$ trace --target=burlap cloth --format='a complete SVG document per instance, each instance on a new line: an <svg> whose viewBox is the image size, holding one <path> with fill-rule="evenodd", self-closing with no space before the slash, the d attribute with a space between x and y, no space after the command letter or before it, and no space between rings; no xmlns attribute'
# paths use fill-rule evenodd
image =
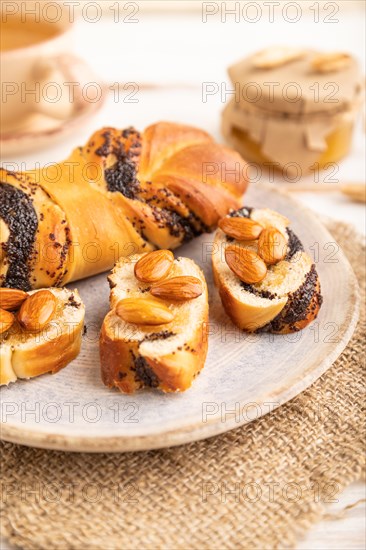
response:
<svg viewBox="0 0 366 550"><path fill-rule="evenodd" d="M346 350L328 372L307 390L284 406L248 425L212 439L166 450L125 454L71 454L33 449L7 443L2 443L2 532L12 544L25 548L50 549L222 549L281 548L296 545L296 538L326 514L327 503L338 499L341 489L364 474L364 351L363 346L365 313L363 308L358 328ZM332 222L329 228L348 256L359 279L363 298L365 293L364 248L362 240L349 226Z"/></svg>

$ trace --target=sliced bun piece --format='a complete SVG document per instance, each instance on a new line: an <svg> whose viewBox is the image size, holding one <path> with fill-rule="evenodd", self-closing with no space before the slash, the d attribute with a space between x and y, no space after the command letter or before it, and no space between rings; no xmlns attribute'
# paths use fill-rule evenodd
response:
<svg viewBox="0 0 366 550"><path fill-rule="evenodd" d="M150 292L151 284L138 281L134 274L134 266L143 255L136 255L132 257L120 259L109 278L111 288L110 303L112 309L105 318L102 326L100 340L101 370L103 382L109 387L118 387L122 392L131 393L146 387L157 388L165 392L174 392L183 391L190 387L194 378L204 366L208 345L206 334L208 318L208 297L206 281L202 272L193 260L181 257L174 260L172 267L164 282L174 277L192 276L200 280L202 287L202 294L194 299L180 301L154 298ZM156 300L173 313L174 319L170 322L155 326L127 322L117 315L116 310L118 303L127 297L136 300L136 311L144 298Z"/></svg>
<svg viewBox="0 0 366 550"><path fill-rule="evenodd" d="M213 271L215 283L218 289L224 309L235 324L241 329L251 332L263 331L277 333L291 333L302 329L316 318L322 302L319 279L313 262L309 255L304 251L303 246L298 238L289 228L289 220L283 216L268 209L253 209L245 207L232 213L227 217L245 217L260 223L265 228L274 227L282 233L287 242L286 257L273 265L267 265L267 273L263 280L254 284L248 284L240 280L229 267L225 259L225 250L227 246L234 244L258 253L258 241L240 241L230 238L220 229L216 230L214 252L212 258Z"/></svg>
<svg viewBox="0 0 366 550"><path fill-rule="evenodd" d="M19 379L27 379L39 376L48 372L55 373L65 367L79 354L83 329L85 309L77 290L71 291L65 288L61 289L50 288L49 290L57 299L56 309L52 320L43 328L37 332L28 331L21 327L18 321L6 332L0 335L0 385L6 385ZM28 294L33 295L37 291L33 291Z"/></svg>

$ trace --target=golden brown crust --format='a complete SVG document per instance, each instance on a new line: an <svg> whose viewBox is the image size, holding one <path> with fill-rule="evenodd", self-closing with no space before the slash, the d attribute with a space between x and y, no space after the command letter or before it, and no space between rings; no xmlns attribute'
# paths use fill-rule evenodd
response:
<svg viewBox="0 0 366 550"><path fill-rule="evenodd" d="M233 194L235 198L240 198L244 192L247 186L247 165L239 154L228 148L212 142L193 145L180 150L165 161L155 174L155 178L164 175L169 175L208 184L208 185L226 190Z"/></svg>
<svg viewBox="0 0 366 550"><path fill-rule="evenodd" d="M235 298L227 284L218 276L214 264L213 266L215 283L219 292L222 304L227 314L237 327L248 332L254 332L259 330L269 324L278 316L280 316L288 301L287 297L274 303L269 303L265 308L247 304ZM284 321L279 329L271 328L267 331L278 334L286 334L302 330L316 318L319 312L322 302L320 294L320 283L318 279L310 302L303 317L298 321L288 323Z"/></svg>
<svg viewBox="0 0 366 550"><path fill-rule="evenodd" d="M207 354L208 348L208 341L205 334L205 327L208 322L208 315L206 314L196 332L193 339L187 342L187 348L162 357L158 359L154 357L146 357L147 362L160 381L159 388L165 392L169 392L184 391L190 387L195 377L203 368Z"/></svg>
<svg viewBox="0 0 366 550"><path fill-rule="evenodd" d="M265 308L260 308L254 305L248 305L237 299L232 293L225 280L219 277L215 264L213 263L214 280L219 292L222 304L227 314L236 326L242 330L253 332L264 326L275 318L281 311L285 307L287 300L286 298L281 301L269 305Z"/></svg>
<svg viewBox="0 0 366 550"><path fill-rule="evenodd" d="M141 255L130 259L121 258L109 278L111 286L111 310L104 319L100 336L101 373L104 384L110 388L115 387L126 393L132 393L145 387L157 388L165 392L183 391L190 387L194 378L204 365L208 347L207 329L208 317L208 298L207 287L203 273L191 260L181 258L176 260L164 281L188 273L200 279L202 286L202 294L195 299L180 302L162 301L167 307L171 307L174 314L173 320L165 324L157 326L140 325L123 322L116 313L118 302L127 296L133 297L137 304L140 297L150 298L149 283L134 282L134 265Z"/></svg>
<svg viewBox="0 0 366 550"><path fill-rule="evenodd" d="M110 312L105 319L102 325L100 337L100 346L101 374L103 383L110 388L116 387L125 393L132 393L140 387L136 382L133 371L133 356L138 354L138 341L126 341L114 337L114 333L109 331L108 320L108 316L112 316L114 312Z"/></svg>
<svg viewBox="0 0 366 550"><path fill-rule="evenodd" d="M56 373L68 365L71 361L77 357L80 351L83 325L81 321L77 326L73 327L72 334L64 333L51 342L46 340L32 349L27 350L17 349L13 351L12 358L12 363L13 369L17 374L17 378L33 378L49 372L53 374Z"/></svg>
<svg viewBox="0 0 366 550"><path fill-rule="evenodd" d="M22 329L17 322L10 330L8 334L1 335L0 346L0 385L6 385L19 379L27 379L39 376L46 373L55 373L68 365L71 361L77 357L80 351L84 320L84 307L76 290L72 292L65 289L51 289L57 299L57 308L55 316L50 323L37 333L30 333Z"/></svg>
<svg viewBox="0 0 366 550"><path fill-rule="evenodd" d="M164 159L169 158L180 150L192 145L203 143L209 144L213 141L212 137L204 131L196 128L181 124L166 122L161 122L147 127L144 132L144 137L140 160L140 171L147 176L147 179L158 170L163 163Z"/></svg>
<svg viewBox="0 0 366 550"><path fill-rule="evenodd" d="M126 219L124 211L118 208L118 205L111 203L110 199L88 180L85 176L85 165L79 150L75 150L68 161L59 165L62 176L57 186L53 185L50 180L43 181L42 185L64 212L70 228L69 234L71 243L68 255L67 272L61 284L87 277L91 275L105 271L114 263L117 257L126 252L131 254L130 243L134 243L136 250L142 250L146 243ZM69 163L74 163L73 178L69 178Z"/></svg>
<svg viewBox="0 0 366 550"><path fill-rule="evenodd" d="M310 302L304 314L302 319L293 323L284 323L282 328L279 330L273 330L272 332L279 334L288 334L294 332L299 331L303 329L313 321L317 318L322 302L322 298L320 292L321 291L319 278L317 277L316 285Z"/></svg>
<svg viewBox="0 0 366 550"><path fill-rule="evenodd" d="M240 201L225 189L218 187L213 187L204 183L174 176L159 176L159 183L164 185L177 196L181 198L182 201L194 215L201 219L204 225L208 228L215 228L220 218L224 216L232 209L236 209L239 205Z"/></svg>
<svg viewBox="0 0 366 550"><path fill-rule="evenodd" d="M236 152L215 143L207 133L195 128L173 123L162 122L148 127L141 135L134 129L119 130L112 128L104 128L94 133L85 146L74 150L66 161L48 167L46 172L39 170L34 175L17 173L7 179L11 185L19 187L30 197L38 220L37 234L32 243L31 256L39 245L43 251L52 246L52 267L44 254L39 255L29 269L28 288L60 285L111 269L118 257L159 248L175 248L199 234L216 226L218 218L240 205L240 198L247 186L247 165ZM5 285L6 258L1 250L0 285ZM21 181L25 179L32 179L31 192ZM19 283L21 288L27 285Z"/></svg>
<svg viewBox="0 0 366 550"><path fill-rule="evenodd" d="M267 227L271 225L276 226L288 239L286 255L277 265L267 266L268 272L265 279L266 283L261 287L261 282L253 285L242 283L239 278L229 269L224 259L224 251L227 245L227 238L221 229L217 230L215 238L215 251L212 258L212 266L215 285L218 289L223 307L235 325L242 330L250 332L269 332L279 334L285 334L295 332L304 328L316 318L322 303L319 278L314 264L309 256L304 252L300 241L287 227L289 221L274 212L267 209L248 209L244 207L236 215L253 219ZM240 246L257 249L258 243L254 240L247 243L239 242ZM290 287L286 285L291 280Z"/></svg>
<svg viewBox="0 0 366 550"><path fill-rule="evenodd" d="M182 349L178 349L171 353L157 357L141 354L138 340L130 339L123 339L116 336L117 332L112 329L109 320L115 315L113 310L108 314L103 323L100 338L100 352L102 381L109 388L118 387L122 392L130 394L145 387L149 387L149 380L154 381L150 387L155 387L165 392L184 391L190 387L194 378L203 369L208 349L208 341L205 328L208 321L208 308L202 318L202 323L198 326L193 338L186 342L186 346ZM136 362L142 359L146 362L144 369L146 378L140 378L136 368ZM147 373L150 368L152 373Z"/></svg>

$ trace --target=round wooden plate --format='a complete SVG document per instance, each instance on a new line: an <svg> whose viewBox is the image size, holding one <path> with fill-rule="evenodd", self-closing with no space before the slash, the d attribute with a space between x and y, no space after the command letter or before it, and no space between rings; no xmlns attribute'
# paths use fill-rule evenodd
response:
<svg viewBox="0 0 366 550"><path fill-rule="evenodd" d="M315 261L320 277L324 302L317 320L303 331L296 334L283 336L245 334L234 327L223 311L212 280L210 257L212 235L206 235L180 249L178 254L192 257L204 270L209 285L210 297L210 320L209 351L205 367L190 390L182 394L165 395L156 391L143 391L132 396L127 396L106 388L101 384L99 368L98 334L103 318L107 311L109 288L104 274L76 284L86 304L87 314L87 333L84 337L82 351L78 359L57 375L48 375L29 381L21 381L1 389L1 435L3 439L22 444L52 449L95 452L130 451L157 448L181 444L213 436L239 426L263 415L292 398L305 389L327 370L346 346L354 330L358 316L358 285L352 270L341 249L315 215L287 196L273 189L252 186L244 199L248 206L268 206L287 216L293 221L292 226Z"/></svg>

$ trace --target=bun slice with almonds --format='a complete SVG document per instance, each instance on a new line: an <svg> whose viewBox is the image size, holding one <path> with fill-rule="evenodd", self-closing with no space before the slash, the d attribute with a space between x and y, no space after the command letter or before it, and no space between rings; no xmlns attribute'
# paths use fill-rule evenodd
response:
<svg viewBox="0 0 366 550"><path fill-rule="evenodd" d="M206 325L208 321L208 297L206 281L202 272L193 260L181 257L176 259L169 250L162 250L120 259L109 277L111 290L110 299L111 310L105 318L102 326L100 338L101 371L104 384L110 387L116 387L127 394L146 387L159 389L165 392L176 392L183 391L190 387L194 378L204 366L208 345L206 334Z"/></svg>
<svg viewBox="0 0 366 550"><path fill-rule="evenodd" d="M15 382L18 378L29 379L50 372L55 373L63 368L79 354L83 329L85 309L77 291L51 288L46 290L34 291L27 293L16 289L0 288L0 385L7 385L11 382Z"/></svg>
<svg viewBox="0 0 366 550"><path fill-rule="evenodd" d="M241 329L251 332L291 333L302 329L316 318L322 303L319 278L313 261L305 251L301 242L289 227L289 219L269 209L255 209L244 207L221 219L215 237L215 245L212 260L215 283L218 289L224 309L235 324Z"/></svg>

